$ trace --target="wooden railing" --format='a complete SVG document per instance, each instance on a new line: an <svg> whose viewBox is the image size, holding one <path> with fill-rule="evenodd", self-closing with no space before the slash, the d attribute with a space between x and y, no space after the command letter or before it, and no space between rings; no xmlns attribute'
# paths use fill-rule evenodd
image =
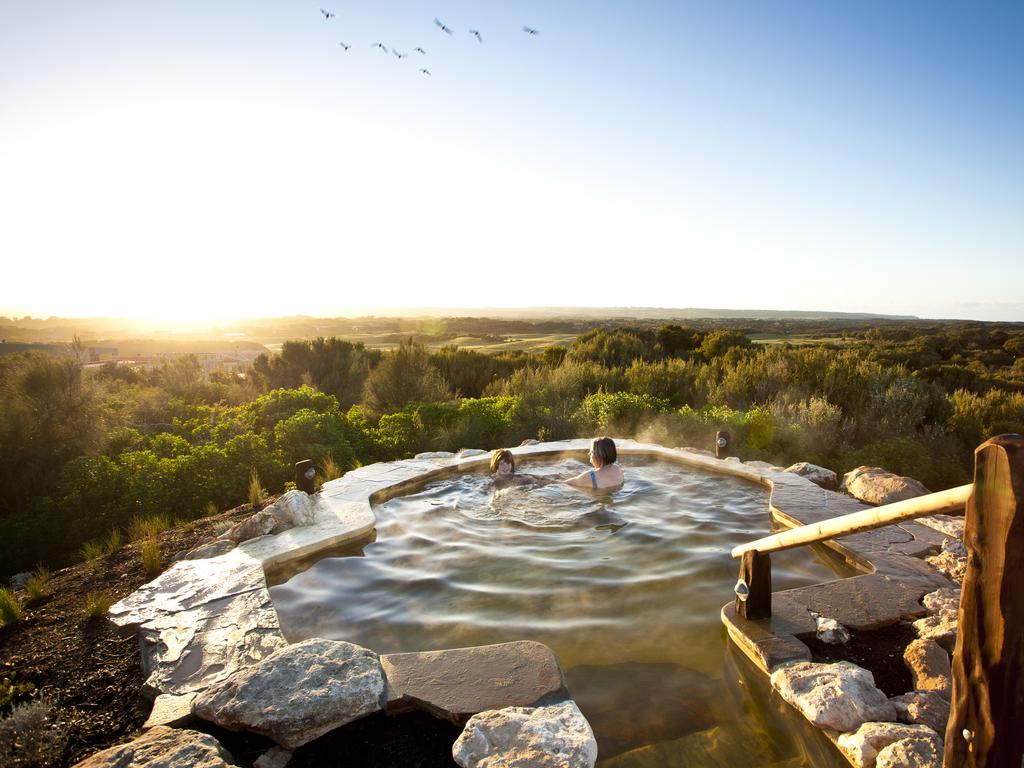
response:
<svg viewBox="0 0 1024 768"><path fill-rule="evenodd" d="M739 578L736 585L736 613L750 621L771 617L771 578L770 553L860 532L919 517L966 508L964 542L968 556L958 616L958 634L952 662L953 680L951 710L945 735L944 767L998 768L1024 765L1024 656L1024 436L1014 434L997 436L976 448L973 484L784 531L732 549L732 555L741 559Z"/></svg>

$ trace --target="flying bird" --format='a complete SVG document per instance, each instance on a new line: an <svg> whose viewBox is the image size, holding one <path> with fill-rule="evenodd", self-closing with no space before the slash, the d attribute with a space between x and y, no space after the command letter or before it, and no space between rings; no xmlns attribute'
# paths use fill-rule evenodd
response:
<svg viewBox="0 0 1024 768"><path fill-rule="evenodd" d="M442 23L439 19L435 17L434 21L435 25L439 27L442 31L450 35L453 35L453 30Z"/></svg>
<svg viewBox="0 0 1024 768"><path fill-rule="evenodd" d="M403 54L398 52L396 49L392 48L391 50L394 55L400 59L406 58L405 57L409 54Z"/></svg>
<svg viewBox="0 0 1024 768"><path fill-rule="evenodd" d="M370 47L380 48L383 52L387 53L388 51L387 47L382 44L383 43L377 42Z"/></svg>
<svg viewBox="0 0 1024 768"><path fill-rule="evenodd" d="M350 50L351 45L348 45L343 42L339 42L339 46L340 46L346 51Z"/></svg>
<svg viewBox="0 0 1024 768"><path fill-rule="evenodd" d="M536 35L540 32L538 30L524 25L523 30L524 32L531 35Z"/></svg>
<svg viewBox="0 0 1024 768"><path fill-rule="evenodd" d="M426 51L420 47L417 47L413 49L415 50L413 51L418 52L424 55L426 55Z"/></svg>
<svg viewBox="0 0 1024 768"><path fill-rule="evenodd" d="M326 21L335 17L335 13L327 11L321 7L320 11L324 16Z"/></svg>
<svg viewBox="0 0 1024 768"><path fill-rule="evenodd" d="M482 39L481 34L478 30L469 30L469 33L475 36L478 40L478 42L482 43Z"/></svg>
<svg viewBox="0 0 1024 768"><path fill-rule="evenodd" d="M419 72L429 76L431 76L431 72L424 68L420 68Z"/></svg>

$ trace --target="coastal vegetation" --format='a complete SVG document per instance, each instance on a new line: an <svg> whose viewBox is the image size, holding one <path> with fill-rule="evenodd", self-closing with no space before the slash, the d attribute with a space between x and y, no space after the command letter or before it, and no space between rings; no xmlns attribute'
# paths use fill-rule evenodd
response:
<svg viewBox="0 0 1024 768"><path fill-rule="evenodd" d="M843 472L866 463L916 477L935 490L969 481L973 448L993 433L1024 431L1024 331L1018 324L732 320L689 324L618 322L577 327L573 342L564 346L485 353L449 344L431 348L409 335L388 352L336 337L284 342L279 355L261 355L244 375L203 372L196 358L186 355L147 372L111 364L85 370L78 358L33 352L0 356L0 560L4 577L42 565L55 569L81 558L96 560L128 538L145 543L171 523L195 519L285 490L295 461L311 458L326 480L361 464L410 456L420 451L515 445L527 438L554 439L603 433L672 445L710 448L715 430L728 429L740 457L786 464L805 459ZM464 335L474 330L466 323L448 321L448 332ZM473 332L497 334L504 328L497 320ZM158 549L146 570L161 566ZM566 331L566 324L554 324L543 332Z"/></svg>

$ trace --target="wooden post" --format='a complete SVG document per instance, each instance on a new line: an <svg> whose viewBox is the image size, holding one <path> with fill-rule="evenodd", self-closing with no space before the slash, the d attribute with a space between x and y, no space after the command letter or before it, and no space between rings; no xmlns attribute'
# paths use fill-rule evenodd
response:
<svg viewBox="0 0 1024 768"><path fill-rule="evenodd" d="M951 710L945 736L944 768L997 768L1021 766L1024 755L1024 568L1024 437L1014 434L995 437L978 447L975 453L974 491L966 506L965 541L968 557L959 611L959 625L952 666L953 680Z"/></svg>
<svg viewBox="0 0 1024 768"><path fill-rule="evenodd" d="M315 493L315 468L313 460L306 459L296 463L294 466L294 472L296 488L309 494Z"/></svg>
<svg viewBox="0 0 1024 768"><path fill-rule="evenodd" d="M735 607L737 614L749 620L771 618L771 571L770 554L751 551L743 554L741 560ZM746 585L745 600L741 595L741 583Z"/></svg>

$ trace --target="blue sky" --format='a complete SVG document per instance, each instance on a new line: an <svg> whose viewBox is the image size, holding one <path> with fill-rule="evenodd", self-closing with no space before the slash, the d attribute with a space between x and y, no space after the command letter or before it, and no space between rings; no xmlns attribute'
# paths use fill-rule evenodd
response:
<svg viewBox="0 0 1024 768"><path fill-rule="evenodd" d="M5 2L0 7L0 196L3 314L122 315L177 319L235 315L340 314L387 306L633 306L824 309L1024 321L1024 3L600 2L322 2L337 17L325 21L318 2ZM297 267L305 268L312 291L289 286ZM409 56L403 60L370 46L379 41ZM455 30L449 37L434 26L436 16Z"/></svg>

